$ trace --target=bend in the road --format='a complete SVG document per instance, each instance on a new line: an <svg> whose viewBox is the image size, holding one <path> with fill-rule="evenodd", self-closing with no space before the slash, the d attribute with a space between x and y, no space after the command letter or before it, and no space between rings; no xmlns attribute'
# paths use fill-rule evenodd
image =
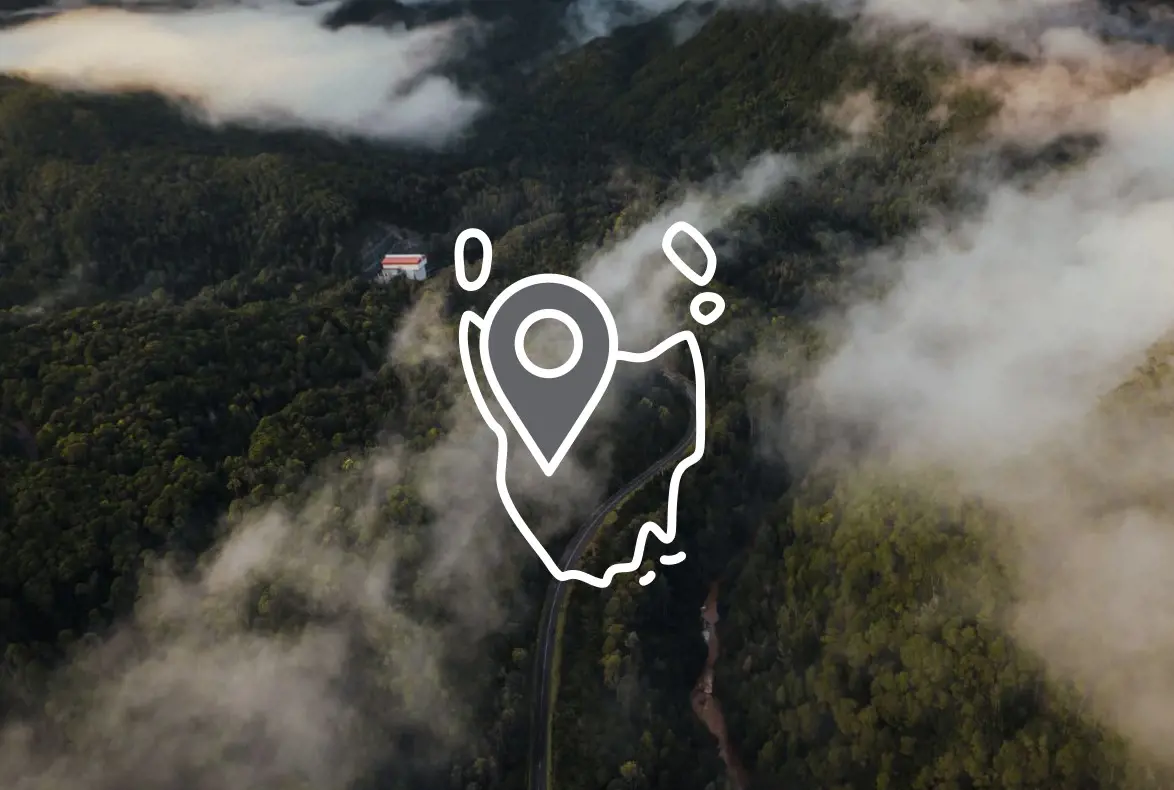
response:
<svg viewBox="0 0 1174 790"><path fill-rule="evenodd" d="M552 709L551 703L554 648L558 641L558 620L568 589L567 582L551 581L540 620L541 626L536 648L532 691L529 790L548 790ZM569 570L577 565L585 548L589 545L609 514L620 505L622 501L686 454L695 439L695 420L690 420L688 434L668 453L627 483L591 514L584 525L574 537L560 561L560 569ZM665 370L661 373L671 382L681 387L691 402L695 402L695 392L692 382L680 374Z"/></svg>

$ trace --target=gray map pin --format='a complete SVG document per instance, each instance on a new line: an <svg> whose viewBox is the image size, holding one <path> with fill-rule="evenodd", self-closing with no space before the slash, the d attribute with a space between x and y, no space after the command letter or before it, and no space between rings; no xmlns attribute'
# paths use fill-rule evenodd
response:
<svg viewBox="0 0 1174 790"><path fill-rule="evenodd" d="M551 477L572 446L606 390L615 368L618 345L616 324L605 302L589 287L575 279L561 275L545 274L531 276L513 284L499 295L487 313L480 340L481 357L487 380L497 399L544 474ZM556 368L542 369L525 356L524 340L528 329L541 319L555 319L571 330L574 347L570 358Z"/></svg>

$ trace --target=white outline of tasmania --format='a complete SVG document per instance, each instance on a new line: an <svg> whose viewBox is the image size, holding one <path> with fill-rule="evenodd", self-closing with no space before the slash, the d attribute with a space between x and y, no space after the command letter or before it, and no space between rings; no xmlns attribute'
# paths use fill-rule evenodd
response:
<svg viewBox="0 0 1174 790"><path fill-rule="evenodd" d="M676 536L679 489L684 472L702 459L705 449L707 416L704 366L696 336L690 329L678 332L646 352L619 351L614 317L599 294L578 279L556 274L538 274L512 284L496 298L484 318L469 310L462 315L458 335L462 366L478 411L498 440L495 477L498 494L512 522L553 577L560 582L577 580L602 589L610 585L616 575L639 569L650 534L665 544L671 544ZM507 486L508 438L505 430L492 414L478 384L469 343L470 326L476 326L480 335L480 351L486 378L500 405L546 477L553 475L603 397L617 361L646 364L682 342L688 347L695 371L694 450L677 464L671 474L665 528L648 521L639 530L632 560L611 565L600 578L578 570L562 570L521 517ZM590 299L599 308L608 329L611 346L602 380L561 445L549 459L543 455L501 388L488 360L488 327L505 301L526 287L552 282L573 288ZM662 238L662 249L671 263L693 283L705 287L715 275L716 253L698 229L685 222L674 223ZM481 229L468 228L459 235L454 246L454 263L458 282L465 291L476 291L487 282L492 258L491 241ZM705 251L706 268L700 275L684 263L671 247L672 238L683 232L690 236ZM689 307L692 317L704 326L714 322L724 311L724 299L711 293L697 296ZM470 238L478 239L483 249L482 270L472 282L465 274L464 247ZM660 558L665 565L677 564L684 559L683 551ZM715 308L706 315L699 309L705 295ZM654 576L650 572L639 580L646 585Z"/></svg>

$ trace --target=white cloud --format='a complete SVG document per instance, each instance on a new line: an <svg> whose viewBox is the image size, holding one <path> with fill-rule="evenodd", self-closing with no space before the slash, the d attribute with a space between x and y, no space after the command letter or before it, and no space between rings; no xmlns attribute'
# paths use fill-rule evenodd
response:
<svg viewBox="0 0 1174 790"><path fill-rule="evenodd" d="M879 297L863 297L840 314L827 317L833 350L808 382L793 394L788 436L824 419L872 439L865 455L904 471L949 470L967 494L979 497L1017 522L1016 555L1016 608L1008 624L1019 642L1043 657L1052 671L1080 686L1109 721L1134 742L1172 760L1174 668L1165 658L1174 642L1174 623L1154 602L1169 600L1170 586L1161 560L1174 555L1170 515L1154 506L1154 495L1169 489L1174 473L1166 431L1097 410L1104 396L1132 374L1156 342L1174 327L1174 81L1160 68L1135 81L1087 81L1097 88L1048 97L1032 128L1041 140L1076 127L1102 136L1103 146L1089 160L1030 184L989 184L983 209L965 219L936 223L901 245L872 256L869 271L886 276L892 286ZM1082 56L1076 69L1102 69L1105 63ZM1055 60L1030 68L1055 68Z"/></svg>
<svg viewBox="0 0 1174 790"><path fill-rule="evenodd" d="M705 235L721 227L739 210L757 205L766 200L789 180L799 177L800 173L796 160L785 155L764 155L754 160L732 180L717 179L713 183L692 189L682 199L659 208L653 216L617 241L604 247L582 265L579 276L607 302L616 319L621 348L636 351L645 350L677 330L667 328L670 299L687 280L665 259L661 245L664 234L673 223L686 220ZM673 248L698 270L704 268L696 245L681 234Z"/></svg>
<svg viewBox="0 0 1174 790"><path fill-rule="evenodd" d="M320 25L323 10L287 5L254 8L234 6L179 13L137 13L115 9L75 11L0 31L0 72L70 88L102 92L150 89L194 106L198 115L211 124L240 123L264 127L301 128L414 144L445 144L462 132L482 108L480 99L466 94L449 79L431 72L456 55L460 27L448 24L395 32L352 25L333 32Z"/></svg>

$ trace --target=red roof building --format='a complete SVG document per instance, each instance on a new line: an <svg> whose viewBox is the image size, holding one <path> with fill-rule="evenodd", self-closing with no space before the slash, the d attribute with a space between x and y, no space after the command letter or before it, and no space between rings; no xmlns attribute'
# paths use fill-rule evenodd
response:
<svg viewBox="0 0 1174 790"><path fill-rule="evenodd" d="M427 256L420 254L388 254L383 257L381 264L383 274L385 278L395 276L405 276L411 279L422 280L427 278Z"/></svg>

